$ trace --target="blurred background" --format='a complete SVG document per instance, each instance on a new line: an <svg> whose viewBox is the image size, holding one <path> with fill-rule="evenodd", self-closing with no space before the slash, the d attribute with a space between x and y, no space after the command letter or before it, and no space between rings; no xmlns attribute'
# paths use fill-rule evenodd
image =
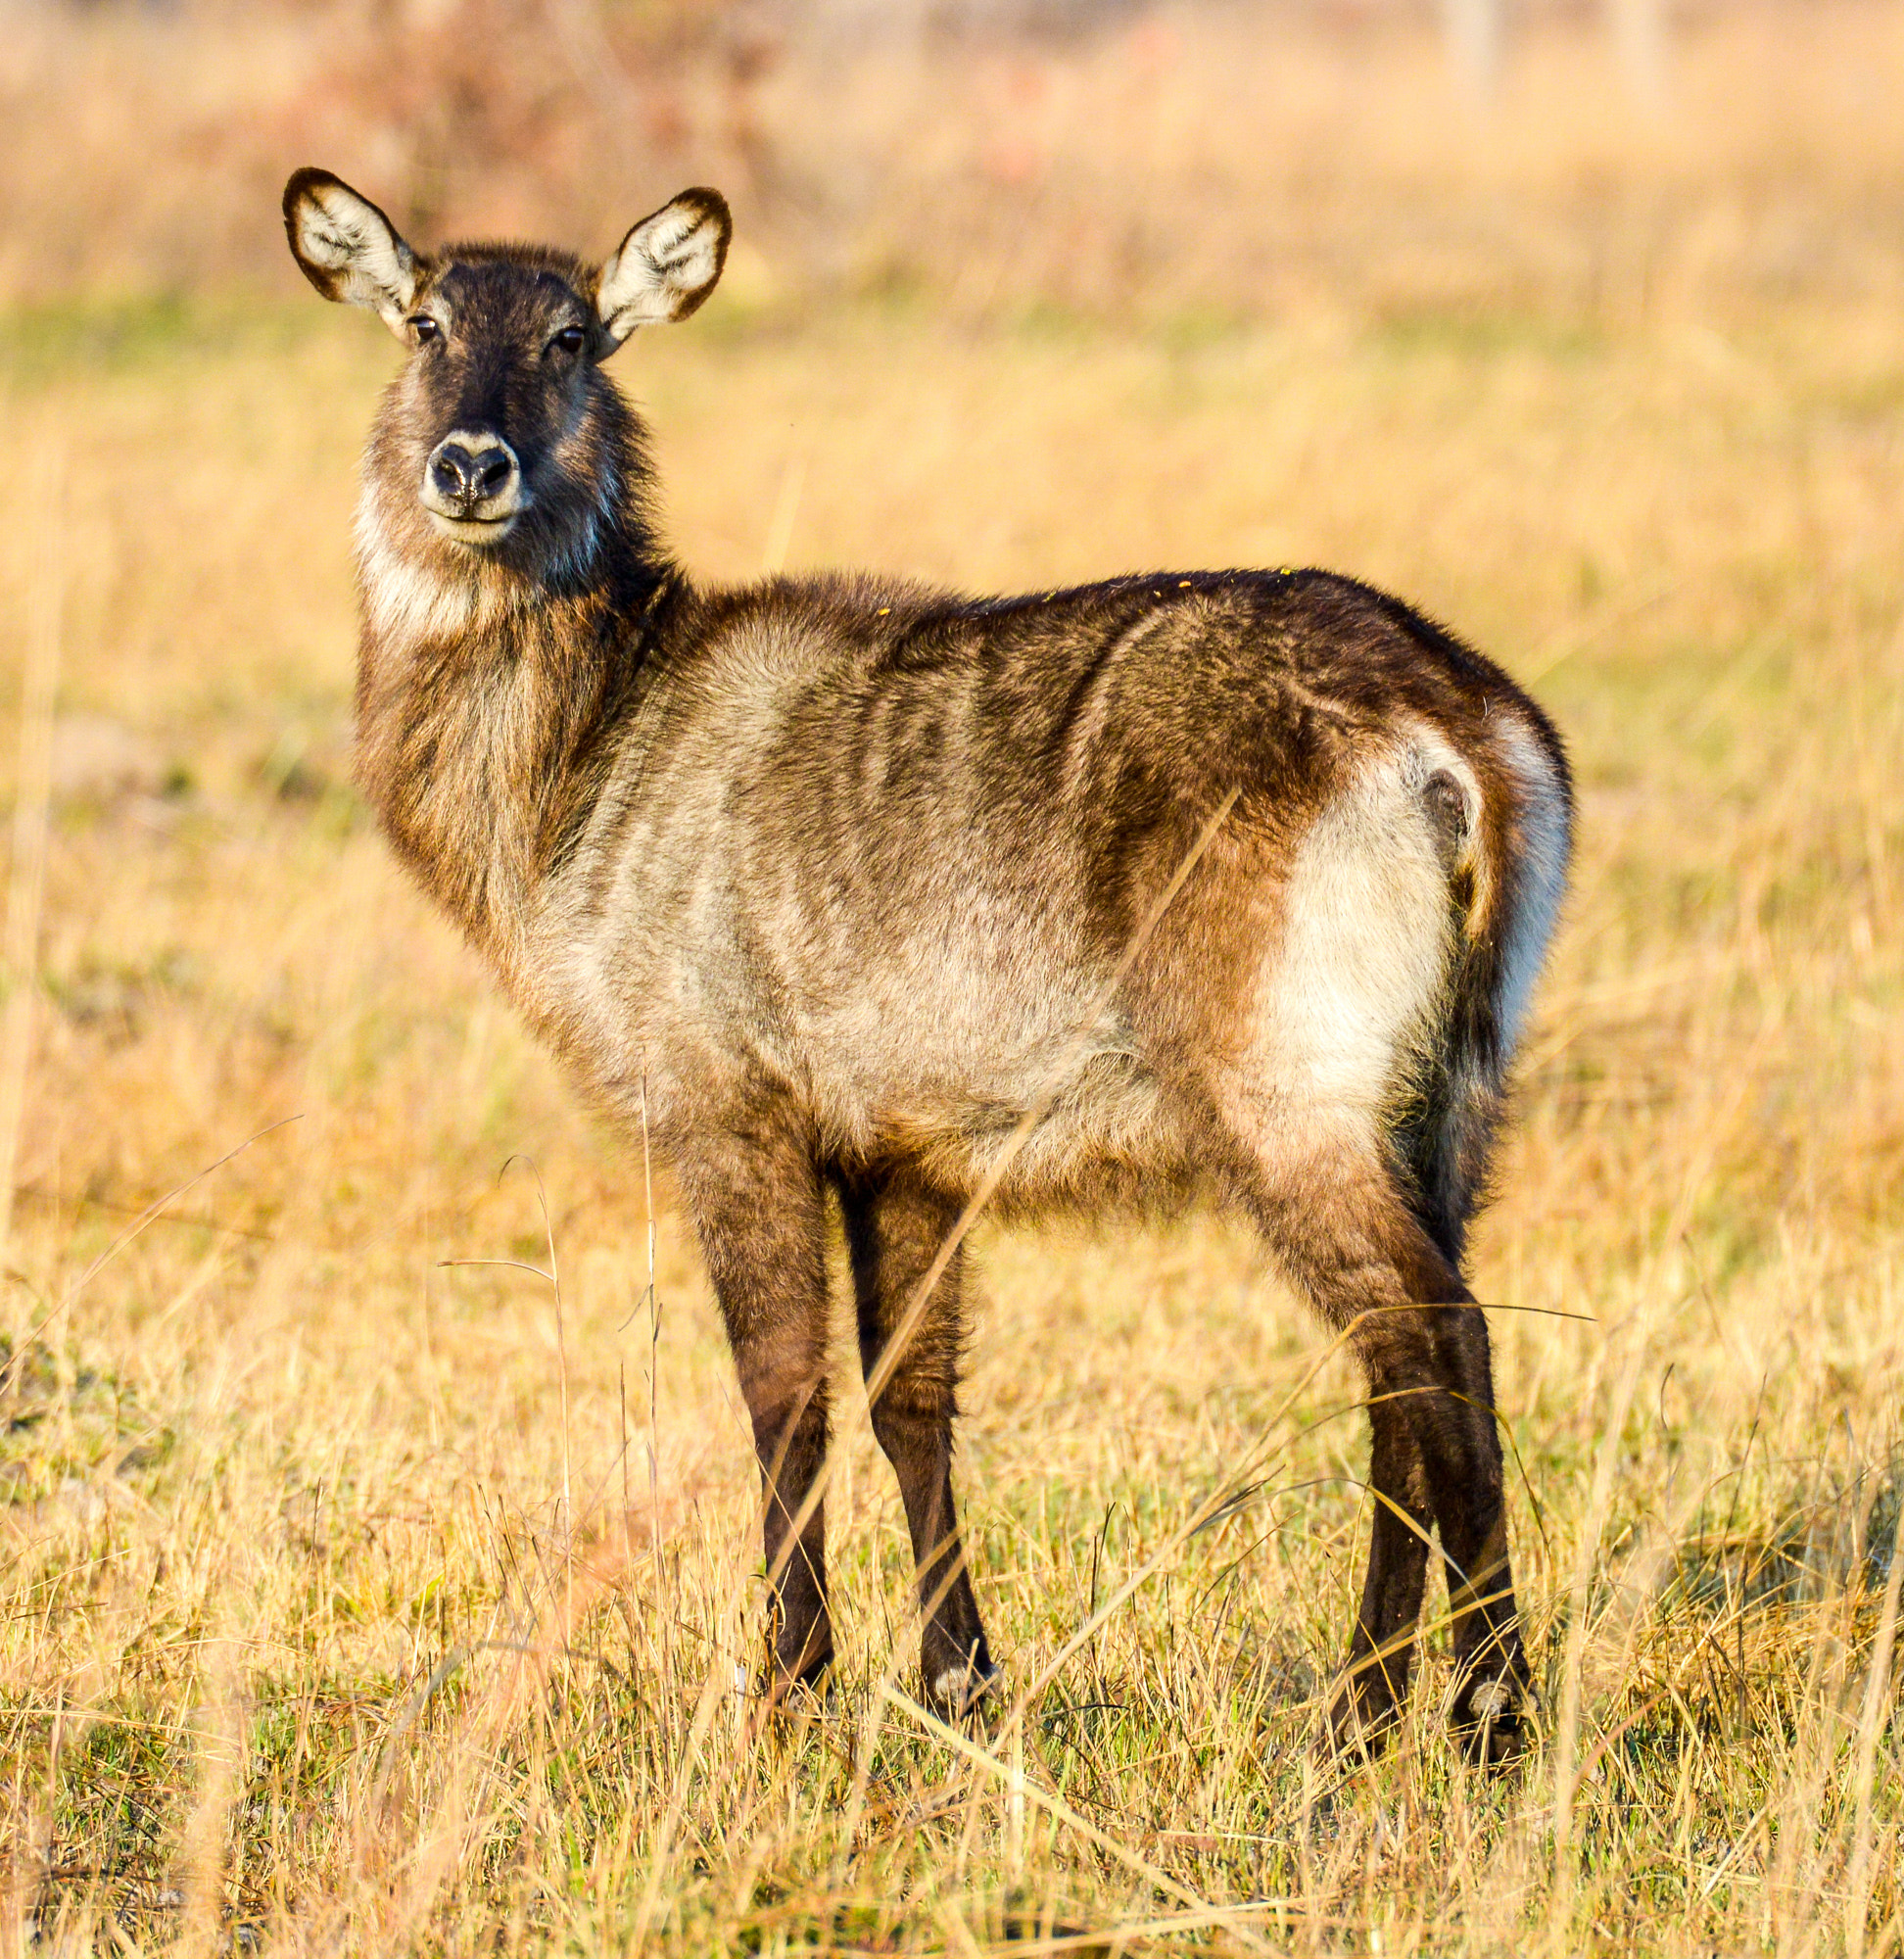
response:
<svg viewBox="0 0 1904 1959"><path fill-rule="evenodd" d="M717 181L735 203L740 238L730 298L756 308L840 294L919 289L962 318L987 318L1041 304L1156 321L1223 321L1333 309L1387 316L1421 309L1530 309L1559 320L1728 311L1794 288L1894 300L1904 268L1904 174L1898 167L1904 20L1888 0L44 0L1 4L0 295L17 301L107 292L291 291L268 213L291 164L312 158L362 186L416 234L546 234L599 247L685 180Z"/></svg>

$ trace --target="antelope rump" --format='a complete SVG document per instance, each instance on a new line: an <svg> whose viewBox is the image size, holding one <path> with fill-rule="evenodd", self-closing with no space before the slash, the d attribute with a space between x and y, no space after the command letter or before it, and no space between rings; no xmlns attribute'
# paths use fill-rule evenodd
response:
<svg viewBox="0 0 1904 1959"><path fill-rule="evenodd" d="M586 1093L626 1127L645 1122L694 1219L754 1428L774 1600L767 1696L820 1681L833 1656L824 1549L830 1202L842 1214L875 1431L899 1479L918 1571L926 1694L951 1714L974 1708L995 1675L960 1541L950 1473L963 1324L959 1222L984 1197L1019 1217L1212 1197L1252 1218L1272 1261L1355 1349L1367 1378L1374 1521L1367 1575L1332 1726L1339 1740L1377 1746L1404 1693L1432 1552L1447 1570L1456 1679L1451 1717L1477 1758L1503 1761L1520 1746L1530 1693L1510 1576L1488 1331L1460 1266L1502 1112L1505 1080L1565 882L1573 808L1566 760L1551 724L1501 670L1393 597L1322 571L1167 573L1009 598L976 599L875 577L772 578L731 590L697 586L661 542L643 428L601 366L635 328L690 314L719 280L732 225L717 192L690 189L637 225L599 267L551 248L485 243L415 252L375 207L326 171L299 170L283 196L292 254L320 294L375 311L409 352L374 422L356 529L363 615L357 697L358 779L399 854L467 935Z"/></svg>

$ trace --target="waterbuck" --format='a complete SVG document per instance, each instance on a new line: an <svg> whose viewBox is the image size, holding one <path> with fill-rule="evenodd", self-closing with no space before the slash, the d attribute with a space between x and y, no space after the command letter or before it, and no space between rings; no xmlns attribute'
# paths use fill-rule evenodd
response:
<svg viewBox="0 0 1904 1959"><path fill-rule="evenodd" d="M1204 1191L1253 1219L1273 1262L1354 1346L1369 1385L1373 1545L1334 1732L1373 1746L1398 1714L1435 1534L1452 1594L1455 1726L1481 1759L1503 1760L1519 1744L1529 1689L1509 1572L1488 1329L1459 1267L1501 1113L1503 1083L1563 887L1572 823L1568 767L1550 723L1499 669L1393 597L1317 570L1146 575L1021 597L975 599L874 577L773 578L727 591L696 586L659 539L644 431L601 364L637 327L691 314L719 279L732 228L723 198L692 188L636 225L600 266L542 246L460 244L425 257L335 175L301 169L282 200L292 254L321 295L373 310L408 351L369 440L356 528L362 613L357 702L358 779L396 848L591 1096L625 1126L644 1121L694 1219L754 1428L773 1595L767 1694L818 1681L833 1654L824 1557L829 1193L842 1212L875 1430L902 1488L922 1602L925 1692L941 1710L970 1710L994 1675L958 1531L950 1471L962 1338L960 1219L981 1198L1021 1217Z"/></svg>

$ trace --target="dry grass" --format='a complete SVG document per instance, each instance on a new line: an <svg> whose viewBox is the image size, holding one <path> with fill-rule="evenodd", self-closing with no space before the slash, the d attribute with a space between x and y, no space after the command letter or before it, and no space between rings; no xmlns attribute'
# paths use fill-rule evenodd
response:
<svg viewBox="0 0 1904 1959"><path fill-rule="evenodd" d="M369 832L344 776L352 630L345 542L355 451L389 348L358 318L214 304L17 319L4 342L15 447L55 460L0 532L8 676L59 621L44 901L30 876L43 716L0 727L28 793L15 852L16 925L38 945L0 1061L22 1084L0 1412L0 1841L9 1852L5 1936L76 1949L247 1949L1119 1950L1174 1933L1224 1950L1896 1954L1904 1932L1904 1808L1891 1641L1904 1443L1904 358L1886 291L1820 277L1737 293L1720 326L1687 298L1606 309L1343 300L1259 325L1115 327L1049 311L974 327L901 295L794 315L733 305L623 358L655 421L676 540L703 572L854 560L1000 589L1143 564L1318 561L1350 566L1449 615L1537 685L1574 740L1585 811L1577 890L1531 1046L1520 1130L1478 1253L1517 1466L1511 1517L1547 1733L1518 1781L1476 1782L1444 1745L1434 1658L1404 1745L1373 1770L1335 1774L1310 1749L1358 1575L1363 1447L1355 1382L1226 1225L1042 1239L988 1234L963 1470L984 1603L1018 1718L954 1737L910 1707L911 1611L896 1499L858 1410L833 1512L843 1663L826 1717L751 1740L734 1667L751 1662L758 1592L745 1427L689 1233L657 1181L653 1317L641 1153L592 1127ZM520 1270L443 1262L549 1258L561 1292ZM1187 1529L1227 1490L1242 1499L1214 1529Z"/></svg>

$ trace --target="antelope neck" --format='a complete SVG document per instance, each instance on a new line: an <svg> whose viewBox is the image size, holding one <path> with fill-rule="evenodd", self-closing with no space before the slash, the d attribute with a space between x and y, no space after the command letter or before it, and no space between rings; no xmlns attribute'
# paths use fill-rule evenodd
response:
<svg viewBox="0 0 1904 1959"><path fill-rule="evenodd" d="M357 696L358 780L400 855L508 982L548 883L587 821L602 773L593 765L621 728L650 652L655 614L676 581L671 568L634 551L622 538L623 552L602 549L596 577L583 591L560 594L479 565L453 599L441 580L435 604L392 603L387 588L393 577L429 578L418 566L379 563L374 540L364 554L364 611Z"/></svg>

